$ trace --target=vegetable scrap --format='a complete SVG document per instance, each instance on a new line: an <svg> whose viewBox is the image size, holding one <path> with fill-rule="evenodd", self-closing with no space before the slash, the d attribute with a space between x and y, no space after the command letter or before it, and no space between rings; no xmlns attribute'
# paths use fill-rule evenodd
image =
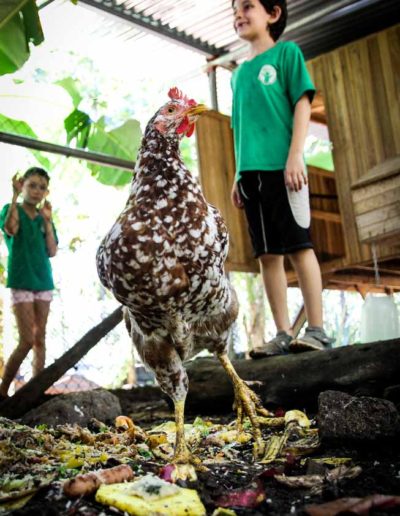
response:
<svg viewBox="0 0 400 516"><path fill-rule="evenodd" d="M215 421L198 417L190 424L185 424L186 439L196 461L192 464L173 464L173 448L176 427L174 421L165 421L149 428L143 428L127 416L119 416L111 426L93 419L86 429L75 425L59 425L53 428L42 425L32 428L4 418L0 418L0 514L11 514L26 507L27 514L39 513L37 505L51 503L59 514L139 515L143 514L232 516L256 513L278 516L285 513L281 506L274 508L279 497L284 500L287 513L294 512L291 500L295 500L300 513L312 516L338 514L342 509L358 514L368 514L368 508L399 506L399 497L385 493L380 495L344 497L346 488L365 474L364 468L350 454L336 455L327 453L320 441L316 422L300 411L295 410L259 418L266 452L260 461L254 461L249 421L244 420L241 433L236 430L235 422L222 417ZM354 512L359 507L367 507L366 512Z"/></svg>

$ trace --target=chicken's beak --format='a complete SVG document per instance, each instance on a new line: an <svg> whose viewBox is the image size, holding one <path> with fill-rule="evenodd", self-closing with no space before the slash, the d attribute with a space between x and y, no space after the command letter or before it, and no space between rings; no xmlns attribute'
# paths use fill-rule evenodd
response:
<svg viewBox="0 0 400 516"><path fill-rule="evenodd" d="M190 117L197 116L195 117L199 116L206 111L210 110L209 109L206 105L202 104L197 104L197 105L190 107L185 113L186 116Z"/></svg>

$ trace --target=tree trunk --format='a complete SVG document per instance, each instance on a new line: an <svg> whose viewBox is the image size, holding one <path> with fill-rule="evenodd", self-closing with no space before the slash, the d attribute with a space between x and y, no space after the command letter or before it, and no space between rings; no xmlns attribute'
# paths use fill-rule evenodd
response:
<svg viewBox="0 0 400 516"><path fill-rule="evenodd" d="M345 346L322 352L311 352L266 358L258 360L237 360L232 363L240 376L249 383L262 399L263 403L291 408L315 407L319 393L329 389L372 396L383 396L385 388L400 384L400 338L388 341L359 345ZM228 377L217 359L205 358L188 363L187 369L189 377L189 391L186 405L189 411L195 411L211 413L227 412L231 410L233 401L233 389Z"/></svg>
<svg viewBox="0 0 400 516"><path fill-rule="evenodd" d="M90 330L71 348L59 358L33 378L21 388L10 398L0 404L0 415L7 417L14 418L19 417L38 404L38 402L48 388L80 360L105 336L122 321L122 308L120 305L115 311L108 316L101 322Z"/></svg>

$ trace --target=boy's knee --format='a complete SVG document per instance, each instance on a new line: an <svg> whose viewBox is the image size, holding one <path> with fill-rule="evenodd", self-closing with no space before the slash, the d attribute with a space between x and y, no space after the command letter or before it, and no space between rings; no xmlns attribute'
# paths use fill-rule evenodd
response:
<svg viewBox="0 0 400 516"><path fill-rule="evenodd" d="M315 254L313 249L311 248L308 248L304 249L300 249L297 251L289 254L288 256L291 261L296 263L304 261L314 257Z"/></svg>
<svg viewBox="0 0 400 516"><path fill-rule="evenodd" d="M259 255L258 259L261 266L264 267L274 266L278 264L283 261L283 256L281 255L268 254L264 254L260 256Z"/></svg>

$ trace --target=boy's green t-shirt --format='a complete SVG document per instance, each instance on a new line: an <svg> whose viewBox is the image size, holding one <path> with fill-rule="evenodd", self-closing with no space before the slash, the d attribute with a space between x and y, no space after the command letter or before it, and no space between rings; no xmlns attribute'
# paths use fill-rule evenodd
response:
<svg viewBox="0 0 400 516"><path fill-rule="evenodd" d="M294 108L297 102L306 92L312 101L315 92L315 88L308 73L301 50L294 42L278 42L275 46L249 61L244 62L233 72L231 84L233 92L232 123L234 134L237 180L243 172L251 170L281 170L285 168L292 136Z"/></svg>
<svg viewBox="0 0 400 516"><path fill-rule="evenodd" d="M13 236L9 236L4 230L5 219L10 205L6 204L3 208L0 214L0 227L3 231L6 244L8 248L8 252L7 281L6 286L10 288L37 291L51 290L54 289L54 285L50 260L47 251L45 236L44 219L39 213L33 220L29 217L20 205L17 205L20 223L17 235ZM57 236L53 225L54 232L57 240Z"/></svg>

